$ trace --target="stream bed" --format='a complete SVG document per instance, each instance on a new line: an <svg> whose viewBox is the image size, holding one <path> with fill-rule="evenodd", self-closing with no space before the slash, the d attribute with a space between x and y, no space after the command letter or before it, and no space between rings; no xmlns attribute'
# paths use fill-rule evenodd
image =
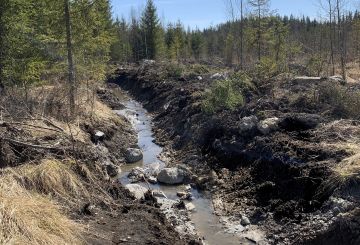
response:
<svg viewBox="0 0 360 245"><path fill-rule="evenodd" d="M121 93L120 98L126 109L116 111L116 113L125 117L130 121L135 130L138 135L138 145L143 153L143 160L139 163L123 165L121 168L122 171L119 177L122 184L125 185L130 183L128 176L132 169L139 167L144 168L148 165L154 163L159 163L161 168L165 167L166 163L159 158L163 150L163 148L154 143L154 138L152 130L152 117L141 104L132 99L126 93ZM195 210L190 215L190 219L184 232L187 232L192 229L198 236L204 239L204 244L214 245L223 244L235 245L236 244L255 244L248 241L244 241L236 234L244 229L240 224L232 226L231 231L225 229L218 216L214 215L211 199L206 197L206 195L192 188L191 192L194 199L190 202L195 206ZM178 201L177 192L185 189L184 185L167 185L156 184L150 185L150 189L162 191L170 202ZM148 184L144 183L136 183L147 188L148 188Z"/></svg>

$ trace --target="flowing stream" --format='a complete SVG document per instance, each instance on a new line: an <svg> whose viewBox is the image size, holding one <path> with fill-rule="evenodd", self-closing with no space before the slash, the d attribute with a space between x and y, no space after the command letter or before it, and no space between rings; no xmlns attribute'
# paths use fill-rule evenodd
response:
<svg viewBox="0 0 360 245"><path fill-rule="evenodd" d="M125 116L132 124L138 135L138 144L143 153L143 161L133 164L129 164L122 166L122 172L120 176L120 180L123 185L128 184L130 181L127 176L134 167L144 167L149 164L156 162L160 163L161 168L165 167L165 163L158 158L162 151L162 148L154 143L154 138L152 130L152 116L144 109L142 105L129 97L128 95L121 93L120 97L126 109L115 111L120 115ZM192 202L195 206L195 211L190 214L191 221L195 228L197 234L202 238L204 238L204 243L210 245L227 244L231 245L242 244L239 239L234 232L226 232L218 217L213 214L213 209L211 200L193 188L191 191L193 195L194 199ZM178 191L184 189L184 186L173 186L156 184L151 186L152 189L159 190L163 192L169 199L176 200L178 199L177 194ZM236 229L241 229L241 225L239 225ZM138 184L146 186L143 182Z"/></svg>

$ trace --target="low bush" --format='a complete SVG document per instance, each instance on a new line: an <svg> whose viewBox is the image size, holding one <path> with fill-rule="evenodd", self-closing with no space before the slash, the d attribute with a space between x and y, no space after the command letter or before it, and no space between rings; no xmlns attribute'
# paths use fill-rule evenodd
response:
<svg viewBox="0 0 360 245"><path fill-rule="evenodd" d="M222 109L235 110L238 106L243 106L245 102L244 97L242 91L236 88L235 83L236 80L232 79L221 80L215 81L210 90L205 93L203 101L203 110L207 113L214 113Z"/></svg>

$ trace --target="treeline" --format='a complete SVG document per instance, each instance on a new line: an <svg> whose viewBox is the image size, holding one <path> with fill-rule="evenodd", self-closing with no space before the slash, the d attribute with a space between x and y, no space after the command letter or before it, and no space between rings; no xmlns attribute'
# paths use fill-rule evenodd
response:
<svg viewBox="0 0 360 245"><path fill-rule="evenodd" d="M68 80L69 67L68 62L70 57L74 64L71 68L77 81L90 81L104 78L107 64L110 58L110 48L115 39L111 8L109 0L40 0L0 0L0 85L5 86L20 86L24 87L46 81L62 82Z"/></svg>
<svg viewBox="0 0 360 245"><path fill-rule="evenodd" d="M344 0L320 0L323 17L318 20L312 20L306 17L280 16L273 13L269 7L270 0L227 0L230 20L226 23L203 30L185 28L181 22L165 24L160 21L153 0L148 0L144 10L140 13L132 12L130 20L113 20L109 0L0 0L0 87L15 85L25 87L45 81L64 81L68 80L85 81L97 81L104 78L108 62L134 62L145 59L171 60L181 62L193 61L235 66L241 69L256 69L257 74L265 77L278 72L287 71L292 64L302 64L313 75L331 75L340 71L345 76L345 65L349 62L360 62L360 16L359 12L349 13L344 10ZM66 15L66 4L70 8Z"/></svg>
<svg viewBox="0 0 360 245"><path fill-rule="evenodd" d="M181 22L167 24L166 26L159 21L153 1L149 0L143 12L139 18L133 10L130 22L124 19L116 20L115 24L117 31L117 40L112 50L112 57L113 61L132 62L144 59L170 59L176 61L200 61L235 66L245 69L256 67L259 73L274 73L287 70L291 64L307 66L309 72L314 75L332 75L336 73L338 68L344 68L347 62L360 61L360 15L357 11L353 13L344 11L344 0L334 0L320 1L321 5L319 11L323 13L321 18L312 20L308 17L280 16L273 13L269 7L270 0L227 0L228 6L230 21L215 27L210 27L204 30L195 30L185 29ZM245 9L250 9L250 12L245 13Z"/></svg>

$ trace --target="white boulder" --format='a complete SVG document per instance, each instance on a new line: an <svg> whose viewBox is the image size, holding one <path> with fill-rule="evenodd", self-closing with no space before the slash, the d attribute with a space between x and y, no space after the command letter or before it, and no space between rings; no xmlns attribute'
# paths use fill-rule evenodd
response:
<svg viewBox="0 0 360 245"><path fill-rule="evenodd" d="M183 170L176 167L172 167L174 168L165 168L161 170L157 177L158 181L158 182L166 184L179 184L183 183L185 176L185 174Z"/></svg>

